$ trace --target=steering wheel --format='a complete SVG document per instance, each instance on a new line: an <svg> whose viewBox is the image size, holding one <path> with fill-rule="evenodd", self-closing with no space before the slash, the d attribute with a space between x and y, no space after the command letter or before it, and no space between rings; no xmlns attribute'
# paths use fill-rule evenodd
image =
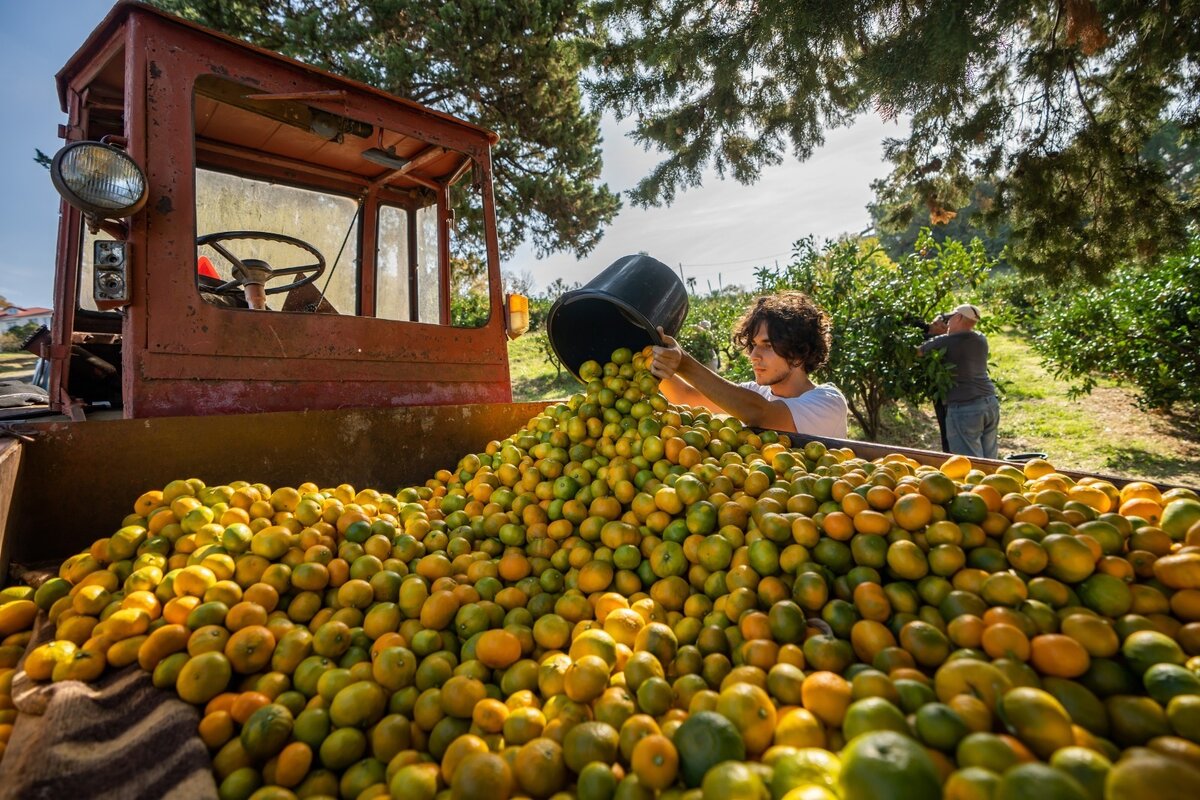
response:
<svg viewBox="0 0 1200 800"><path fill-rule="evenodd" d="M251 276L256 276L265 282L280 277L298 275L303 277L288 284L264 290L266 294L278 294L313 283L326 269L326 259L313 245L300 239L282 234L262 231L220 231L197 237L196 247L207 245L211 247L233 265L232 273L233 279L207 291L222 294L234 293L244 285ZM285 268L271 268L266 262L256 259L247 259L248 265L220 244L225 241L246 239L278 242L291 245L309 253L316 259L315 263ZM303 275L311 270L311 274Z"/></svg>

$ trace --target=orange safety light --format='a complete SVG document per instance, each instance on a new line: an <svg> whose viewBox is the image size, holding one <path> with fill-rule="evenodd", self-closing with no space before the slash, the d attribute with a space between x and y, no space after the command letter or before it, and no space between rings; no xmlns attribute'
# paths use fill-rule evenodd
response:
<svg viewBox="0 0 1200 800"><path fill-rule="evenodd" d="M529 311L529 301L527 297L520 294L514 293L507 295L505 307L507 327L507 334L510 340L514 340L528 331L530 322Z"/></svg>

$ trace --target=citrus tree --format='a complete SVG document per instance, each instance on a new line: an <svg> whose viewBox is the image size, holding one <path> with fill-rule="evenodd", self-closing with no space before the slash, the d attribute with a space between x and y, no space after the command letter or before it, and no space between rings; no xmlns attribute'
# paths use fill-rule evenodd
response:
<svg viewBox="0 0 1200 800"><path fill-rule="evenodd" d="M839 387L868 439L878 440L883 409L899 401L919 402L930 397L942 397L952 382L948 368L938 356L918 357L915 350L924 338L923 326L916 323L947 309L952 292L976 286L992 263L978 239L967 245L952 241L937 242L925 230L916 243L914 252L898 262L891 260L873 238L840 240L818 249L812 237L798 241L791 262L779 268L762 267L756 272L758 293L801 290L829 313L833 322L833 340L829 363L815 377Z"/></svg>
<svg viewBox="0 0 1200 800"><path fill-rule="evenodd" d="M1034 345L1054 374L1078 382L1077 392L1091 392L1100 376L1107 376L1136 385L1140 393L1139 402L1146 407L1167 411L1181 404L1193 409L1200 404L1200 289L1196 280L1200 274L1200 237L1193 237L1187 250L1144 268L1125 267L1114 271L1105 285L1084 287L1061 295L1059 303L1042 303Z"/></svg>

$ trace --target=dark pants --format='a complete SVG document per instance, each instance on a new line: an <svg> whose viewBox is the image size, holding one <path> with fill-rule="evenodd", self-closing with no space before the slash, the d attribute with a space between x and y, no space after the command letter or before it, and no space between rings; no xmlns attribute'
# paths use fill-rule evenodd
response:
<svg viewBox="0 0 1200 800"><path fill-rule="evenodd" d="M934 400L934 409L938 424L940 436L941 452L950 453L946 429L946 406L944 403Z"/></svg>

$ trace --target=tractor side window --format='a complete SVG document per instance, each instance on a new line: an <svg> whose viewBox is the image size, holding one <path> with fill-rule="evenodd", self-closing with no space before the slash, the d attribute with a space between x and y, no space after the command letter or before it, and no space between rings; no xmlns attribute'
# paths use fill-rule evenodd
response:
<svg viewBox="0 0 1200 800"><path fill-rule="evenodd" d="M480 327L487 324L491 313L488 269L479 240L481 223L483 219L482 199L478 184L472 180L473 172L466 172L460 181L449 188L449 197L452 214L450 221L450 315L452 324L462 327Z"/></svg>
<svg viewBox="0 0 1200 800"><path fill-rule="evenodd" d="M428 206L417 210L415 215L417 232L417 282L420 293L418 300L418 314L417 321L432 323L441 323L442 293L441 289L436 206Z"/></svg>
<svg viewBox="0 0 1200 800"><path fill-rule="evenodd" d="M436 207L411 210L383 204L379 211L377 237L376 316L384 319L438 324L441 320L441 288L437 242Z"/></svg>
<svg viewBox="0 0 1200 800"><path fill-rule="evenodd" d="M383 319L410 321L417 316L415 302L420 290L411 272L413 266L410 260L410 226L415 220L407 209L384 205L380 207L377 228L377 238L376 315Z"/></svg>
<svg viewBox="0 0 1200 800"><path fill-rule="evenodd" d="M390 205L380 205L377 230L376 316L386 319L441 324L444 310L449 314L449 324L459 327L482 327L490 318L490 293L486 259L466 243L472 241L467 227L473 214L478 218L479 210L471 206L469 184L462 189L452 186L450 197L454 213L450 222L451 253L449 278L444 285L440 278L436 204L422 207L414 211ZM449 292L448 309L443 309L443 294L448 286Z"/></svg>

